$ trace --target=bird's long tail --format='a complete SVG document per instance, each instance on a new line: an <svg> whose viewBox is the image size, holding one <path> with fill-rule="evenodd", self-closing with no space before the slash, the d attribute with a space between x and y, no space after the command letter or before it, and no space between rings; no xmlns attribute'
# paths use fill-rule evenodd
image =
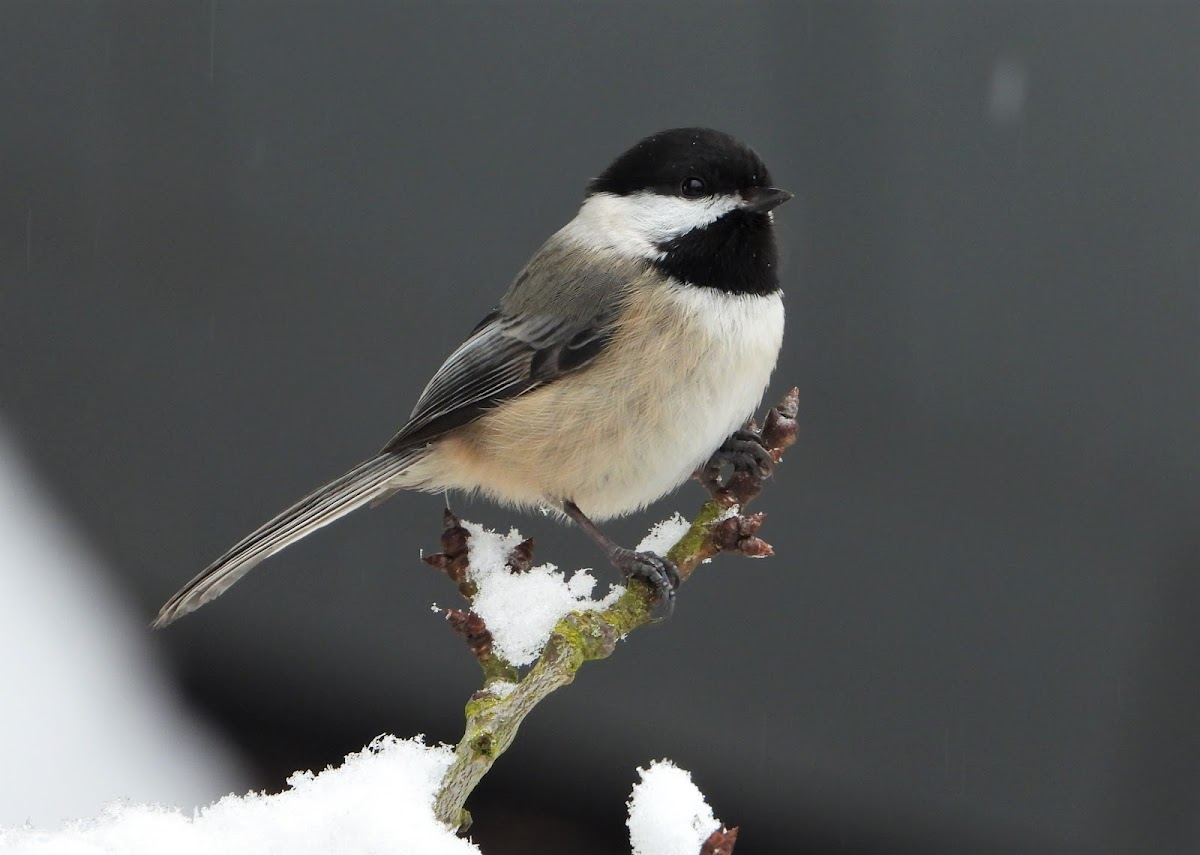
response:
<svg viewBox="0 0 1200 855"><path fill-rule="evenodd" d="M320 528L338 519L363 505L396 489L396 479L411 465L422 450L413 449L398 453L383 454L363 462L340 477L311 493L242 539L191 580L163 605L152 626L160 629L219 596L261 561Z"/></svg>

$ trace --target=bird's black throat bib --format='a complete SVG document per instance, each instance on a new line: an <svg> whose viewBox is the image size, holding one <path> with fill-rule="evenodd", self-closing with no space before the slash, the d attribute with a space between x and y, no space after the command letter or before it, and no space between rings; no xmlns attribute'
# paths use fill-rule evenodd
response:
<svg viewBox="0 0 1200 855"><path fill-rule="evenodd" d="M733 210L710 224L658 245L666 256L652 262L657 269L679 280L695 286L717 289L732 294L766 295L778 291L777 252L769 215L745 210Z"/></svg>

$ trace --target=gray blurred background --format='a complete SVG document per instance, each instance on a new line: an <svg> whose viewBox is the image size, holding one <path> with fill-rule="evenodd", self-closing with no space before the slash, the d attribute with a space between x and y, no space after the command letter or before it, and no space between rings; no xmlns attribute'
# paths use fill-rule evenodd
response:
<svg viewBox="0 0 1200 855"><path fill-rule="evenodd" d="M487 852L625 852L624 803L638 765L666 755L691 770L721 819L743 827L738 852L1195 852L1200 845L1200 494L1200 3L926 2L662 3L6 2L0 4L0 408L28 455L149 621L161 601L214 556L299 495L376 450L397 429L432 370L493 303L537 244L573 214L585 181L641 135L685 123L720 127L752 143L797 200L778 212L790 328L771 396L800 385L802 439L761 501L774 561L719 560L692 580L669 624L643 631L538 709L473 799L474 837ZM358 513L277 557L205 610L152 637L195 707L231 736L256 771L251 784L277 790L293 768L321 768L383 731L456 741L477 666L428 606L455 603L452 586L417 560L438 542L441 499L404 493L375 511ZM549 521L457 500L468 517L536 536L540 558L570 568L599 562L586 539ZM628 542L672 510L695 510L702 494L692 486L613 531Z"/></svg>

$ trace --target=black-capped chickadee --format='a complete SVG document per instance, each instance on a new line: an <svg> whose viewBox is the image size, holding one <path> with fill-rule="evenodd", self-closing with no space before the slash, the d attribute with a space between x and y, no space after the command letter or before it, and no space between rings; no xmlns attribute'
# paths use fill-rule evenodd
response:
<svg viewBox="0 0 1200 855"><path fill-rule="evenodd" d="M597 541L622 574L647 579L662 596L672 597L679 573L665 558L618 547L591 522L635 512L677 488L722 447L759 405L781 348L784 323L771 211L793 195L772 186L766 166L753 150L722 132L691 128L663 131L637 143L590 183L579 213L536 252L494 309L447 359L423 391L408 421L380 453L308 495L231 547L164 604L153 625L160 628L220 595L257 563L364 504L377 502L401 489L477 491L507 505L558 507Z"/></svg>

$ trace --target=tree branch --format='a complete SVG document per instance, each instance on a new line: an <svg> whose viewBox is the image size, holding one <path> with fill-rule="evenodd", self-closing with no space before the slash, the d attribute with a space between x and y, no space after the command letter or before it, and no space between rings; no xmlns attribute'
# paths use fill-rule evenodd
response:
<svg viewBox="0 0 1200 855"><path fill-rule="evenodd" d="M466 730L455 751L455 760L445 776L434 805L436 818L464 832L470 826L470 816L464 807L469 795L499 756L511 745L524 718L553 691L572 682L578 669L586 662L608 657L623 636L654 619L654 590L646 583L633 579L620 599L604 611L576 611L559 620L538 659L521 678L519 671L491 650L491 638L482 620L470 611L446 610L447 619L468 644L484 671L485 684L466 704ZM713 496L700 509L685 534L668 553L685 582L700 564L722 552L738 552L755 558L773 555L770 545L756 537L766 515L759 513L742 517L741 510L761 492L763 475L756 467L740 467L723 483L712 466L696 474ZM442 541L444 551L425 560L448 574L469 601L475 592L466 572L469 534L447 510ZM793 389L767 416L760 432L752 421L749 428L777 464L795 439L798 390ZM532 543L526 540L509 555L509 565L518 573L531 565Z"/></svg>

